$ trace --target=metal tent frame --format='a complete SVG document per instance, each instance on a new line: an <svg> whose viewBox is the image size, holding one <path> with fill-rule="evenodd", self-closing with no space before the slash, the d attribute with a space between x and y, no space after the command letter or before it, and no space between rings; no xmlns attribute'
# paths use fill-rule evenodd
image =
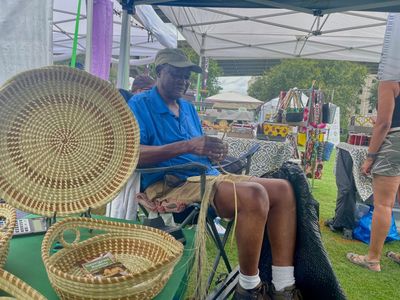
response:
<svg viewBox="0 0 400 300"><path fill-rule="evenodd" d="M375 43L362 44L357 47L336 44L325 41L313 42L314 38L323 35L337 33L344 30L335 29L328 31L323 29L330 15L334 13L352 11L373 11L377 12L400 11L400 3L396 0L379 1L371 0L349 0L327 1L301 0L282 0L278 1L258 0L235 0L231 1L213 0L125 0L119 0L129 6L145 4L169 6L170 11L182 10L188 16L193 16L193 12L196 8L205 11L209 15L217 13L229 18L228 23L244 21L269 25L298 32L294 41L290 40L275 42L261 42L256 43L240 42L210 35L203 31L196 32L194 24L187 18L187 24L176 24L187 40L200 56L200 62L204 61L205 56L220 59L233 58L230 54L222 58L212 54L210 51L238 49L247 54L249 49L262 51L265 56L275 54L270 58L297 57L308 57L325 56L333 53L348 52L369 54L375 58L362 58L357 61L375 61L379 57L382 41L380 40ZM261 19L279 15L288 16L296 13L307 14L313 16L312 25L307 28L288 26ZM262 14L251 18L238 13L230 13L225 9L215 9L216 7L235 8L246 8L283 9L287 11L271 12L266 16ZM372 16L368 19L375 20L375 24L365 24L360 27L351 26L346 30L380 28L379 34L384 31L386 20L383 15ZM210 39L219 42L231 43L231 45L222 47L215 46L214 49L206 49ZM279 44L284 47L294 43L299 52L289 52L276 49L276 45ZM324 46L326 50L304 52L306 45L317 46ZM194 23L198 27L210 25L215 26L220 22L209 20L207 21ZM366 13L345 13L351 17L365 18ZM193 33L192 42L190 40L188 31ZM181 6L182 8L173 8L173 6ZM174 20L174 16L170 15L170 19ZM200 88L198 83L197 96ZM275 45L275 49L270 48Z"/></svg>

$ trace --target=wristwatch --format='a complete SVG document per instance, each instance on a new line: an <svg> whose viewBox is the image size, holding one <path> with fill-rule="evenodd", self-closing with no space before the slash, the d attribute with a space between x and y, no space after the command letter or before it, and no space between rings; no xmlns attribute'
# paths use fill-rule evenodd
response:
<svg viewBox="0 0 400 300"><path fill-rule="evenodd" d="M374 160L376 159L378 154L376 153L368 153L367 156L367 158L370 158Z"/></svg>

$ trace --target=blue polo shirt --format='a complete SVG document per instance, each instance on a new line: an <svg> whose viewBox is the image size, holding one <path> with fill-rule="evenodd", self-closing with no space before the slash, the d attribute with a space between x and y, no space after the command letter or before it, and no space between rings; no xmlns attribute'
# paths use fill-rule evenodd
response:
<svg viewBox="0 0 400 300"><path fill-rule="evenodd" d="M150 90L133 96L127 103L134 114L140 128L140 145L158 146L191 139L203 135L200 121L197 113L193 105L183 99L177 99L180 109L178 118L168 108L155 87ZM197 162L209 166L208 175L218 175L219 173L216 169L212 167L208 157L191 154L184 154L154 165L153 167L161 167L170 166L192 162ZM141 183L142 190L144 190L150 185L164 178L165 173L153 173L151 174L142 174ZM198 176L199 172L188 170L176 172L168 172L183 180L191 176Z"/></svg>

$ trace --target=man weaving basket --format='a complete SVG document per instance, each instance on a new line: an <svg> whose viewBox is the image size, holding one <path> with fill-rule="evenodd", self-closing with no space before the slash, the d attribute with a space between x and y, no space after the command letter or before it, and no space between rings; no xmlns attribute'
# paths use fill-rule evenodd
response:
<svg viewBox="0 0 400 300"><path fill-rule="evenodd" d="M211 179L212 185L207 194L210 202L220 217L233 219L237 213L236 237L240 267L239 282L233 299L301 299L300 293L295 287L293 260L296 240L296 204L291 186L286 180L258 178L242 175L222 175L211 165L211 161L222 161L227 153L227 147L219 138L203 136L200 120L193 105L181 98L188 84L191 72L201 73L201 68L189 61L185 54L177 49L163 49L158 52L155 62L157 75L156 86L149 91L133 96L128 103L139 124L141 140L139 167L163 167L195 162L208 166L206 174ZM163 173L142 174L142 188L149 199L173 201L188 204L199 200L200 185L196 179L196 171L186 170L173 173L174 182L165 184ZM269 289L260 281L258 265L265 228L268 232L272 253L272 285Z"/></svg>

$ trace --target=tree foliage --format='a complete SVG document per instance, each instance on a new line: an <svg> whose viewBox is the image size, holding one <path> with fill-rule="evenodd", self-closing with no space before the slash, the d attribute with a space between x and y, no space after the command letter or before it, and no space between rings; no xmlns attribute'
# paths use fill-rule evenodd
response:
<svg viewBox="0 0 400 300"><path fill-rule="evenodd" d="M348 120L353 107L355 107L358 100L361 89L365 81L368 71L365 66L355 63L344 61L312 60L301 59L294 59L290 60L284 60L279 64L266 71L263 76L254 78L248 89L249 95L263 101L266 101L278 96L280 91L285 91L291 88L296 87L300 89L306 89L310 88L313 81L315 80L314 88L329 91L325 96L330 99L333 90L333 102L341 108L341 124L342 128L347 128Z"/></svg>
<svg viewBox="0 0 400 300"><path fill-rule="evenodd" d="M220 68L218 64L215 60L209 59L208 72L208 76L206 84L206 91L204 94L205 97L217 94L222 88L217 78L223 75L222 69ZM188 57L190 61L198 65L199 63L199 56L192 48L188 47L184 47L180 49L183 50ZM191 81L191 88L196 90L197 86L197 79L198 77L196 73L192 73L190 81Z"/></svg>
<svg viewBox="0 0 400 300"><path fill-rule="evenodd" d="M370 88L369 105L370 109L372 109L372 110L376 108L378 100L378 85L379 81L375 79L374 79L372 83L371 90Z"/></svg>

